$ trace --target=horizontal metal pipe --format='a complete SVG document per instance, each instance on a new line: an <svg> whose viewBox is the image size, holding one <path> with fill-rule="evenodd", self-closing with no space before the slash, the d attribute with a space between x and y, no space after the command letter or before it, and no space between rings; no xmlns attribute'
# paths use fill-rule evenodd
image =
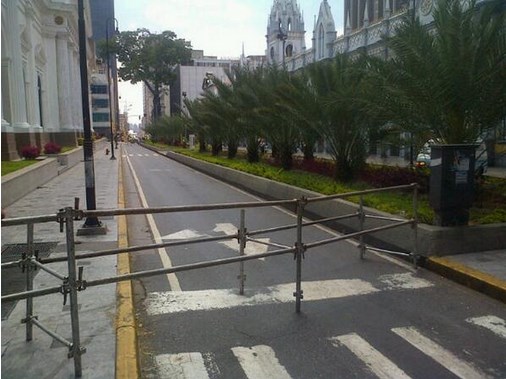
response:
<svg viewBox="0 0 506 379"><path fill-rule="evenodd" d="M136 246L112 249L88 253L76 254L76 259L94 258L99 257L124 253L136 252L146 250L183 245L217 241L234 239L239 236L236 234L231 235L208 237L173 241L161 243ZM42 263L50 263L67 261L67 257L62 257L44 258L39 260Z"/></svg>
<svg viewBox="0 0 506 379"><path fill-rule="evenodd" d="M288 249L285 249L268 252L260 254L248 255L234 257L221 259L210 261L178 266L169 268L150 270L121 275L114 277L87 281L87 287L95 286L114 283L121 281L130 280L157 275L186 271L196 269L205 268L251 260L268 257L286 254L295 252L296 248L292 248Z"/></svg>
<svg viewBox="0 0 506 379"><path fill-rule="evenodd" d="M374 189L359 191L348 192L346 193L326 196L311 198L306 199L308 203L325 201L350 197L352 196L365 195L373 193L383 192L395 190L412 189L417 186L416 182L408 185L394 186Z"/></svg>
<svg viewBox="0 0 506 379"><path fill-rule="evenodd" d="M81 213L84 217L91 217L123 215L149 214L162 213L191 212L198 211L221 210L241 208L255 208L275 206L294 204L298 201L295 199L290 200L269 201L257 202L249 202L227 203L203 205L175 206L150 208L131 208L108 210L82 210Z"/></svg>
<svg viewBox="0 0 506 379"><path fill-rule="evenodd" d="M9 262L1 264L1 269L6 269L20 267L21 263L22 265L23 260L17 260L19 261Z"/></svg>
<svg viewBox="0 0 506 379"><path fill-rule="evenodd" d="M247 234L248 236L252 236L270 233L273 232L281 231L285 230L294 229L297 227L297 223L283 226L271 228L261 229L253 231L249 231ZM309 226L326 222L355 217L357 217L356 213L350 214L345 215L326 218L320 219L314 221L304 222L301 226Z"/></svg>
<svg viewBox="0 0 506 379"><path fill-rule="evenodd" d="M394 218L382 216L369 215L365 215L365 218L381 220L394 221L405 221L405 219L398 218Z"/></svg>
<svg viewBox="0 0 506 379"><path fill-rule="evenodd" d="M61 280L65 280L65 276L39 262L34 258L32 258L31 261L32 264L38 267L42 270L47 272L48 273Z"/></svg>
<svg viewBox="0 0 506 379"><path fill-rule="evenodd" d="M281 248L291 248L292 246L285 245L272 242L267 242L251 238L247 238L247 241L249 241L264 245L269 246L271 246Z"/></svg>
<svg viewBox="0 0 506 379"><path fill-rule="evenodd" d="M61 336L54 332L43 324L38 321L35 317L31 317L29 322L30 322L35 325L49 335L69 348L72 347L72 343Z"/></svg>
<svg viewBox="0 0 506 379"><path fill-rule="evenodd" d="M56 293L60 293L60 288L62 287L50 287L42 289L21 292L13 294L5 295L1 297L1 301L4 302L14 301L19 300L26 299L32 297L38 297L50 294Z"/></svg>
<svg viewBox="0 0 506 379"><path fill-rule="evenodd" d="M15 226L20 225L24 225L32 223L36 223L55 222L57 221L57 215L55 214L53 215L45 215L25 217L13 218L8 218L1 220L1 227Z"/></svg>
<svg viewBox="0 0 506 379"><path fill-rule="evenodd" d="M336 242L343 240L348 239L367 234L376 232L390 229L404 225L413 224L414 220L408 220L410 221L405 221L394 224L387 225L362 231L351 233L341 236L328 239L306 244L306 248L312 248L317 247Z"/></svg>

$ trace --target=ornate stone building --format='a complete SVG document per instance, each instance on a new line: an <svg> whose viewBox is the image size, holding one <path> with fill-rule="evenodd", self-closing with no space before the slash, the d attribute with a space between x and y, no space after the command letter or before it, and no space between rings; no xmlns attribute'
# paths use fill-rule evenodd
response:
<svg viewBox="0 0 506 379"><path fill-rule="evenodd" d="M299 6L295 0L274 0L268 20L266 39L267 39L267 47L266 54L268 63L284 64L285 60L304 53L306 49L305 42L305 31L303 18Z"/></svg>
<svg viewBox="0 0 506 379"><path fill-rule="evenodd" d="M47 141L53 141L63 145L76 145L76 139L82 130L82 123L77 0L2 0L1 25L1 48L2 70L1 90L2 98L2 160L18 159L22 146L35 145L42 147ZM95 65L95 57L88 2L85 0L85 13L89 70L93 72Z"/></svg>

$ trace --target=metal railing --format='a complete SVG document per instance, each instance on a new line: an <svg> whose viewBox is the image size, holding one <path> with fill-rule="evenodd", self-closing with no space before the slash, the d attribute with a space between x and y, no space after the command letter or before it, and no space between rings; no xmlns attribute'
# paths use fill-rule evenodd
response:
<svg viewBox="0 0 506 379"><path fill-rule="evenodd" d="M329 196L288 200L165 207L153 208L138 208L88 211L76 209L70 207L62 209L55 215L6 219L2 220L2 227L27 225L27 248L18 261L1 264L2 269L19 267L26 274L26 291L2 296L2 302L26 299L26 316L22 321L26 326L26 341L32 340L34 325L68 347L68 357L74 359L75 377L82 377L81 355L87 350L80 343L79 322L78 293L92 287L140 278L230 264L239 263L239 294L244 294L245 279L244 266L245 261L293 253L296 267L295 282L295 310L299 314L303 297L302 280L302 263L306 250L348 239L358 238L359 257L363 259L367 250L400 255L411 258L416 268L418 259L417 244L417 184L406 185L361 191ZM76 221L88 217L95 217L185 212L225 210L229 209L240 209L240 227L234 235L202 237L114 249L96 251L76 254L74 235L74 225ZM152 249L226 240L237 239L239 246L239 255L234 257L206 261L172 267L147 270L87 281L83 279L84 271L83 266L77 267L77 262L81 259L95 258L123 253L131 253ZM33 307L33 298L56 293L63 294L63 304L69 297L72 334L71 341L54 332L38 320ZM363 197L373 193L400 190L413 190L413 216L410 220L365 214ZM66 232L66 256L41 258L34 253L34 223L59 222L61 232ZM250 231L246 228L245 209L273 206L295 207L296 223L287 225ZM365 244L363 239L365 235L399 227L410 225L412 229L412 252L401 252L375 248ZM305 244L302 239L302 227L353 218L359 220L359 231ZM356 212L310 221L304 219L304 212L307 204L346 198L359 196L359 205ZM273 242L266 242L252 237L291 229L295 229L296 233L294 246ZM39 289L33 289L34 269L43 270L61 281L61 285ZM249 255L244 255L248 241L267 245L276 249L268 252ZM67 261L68 273L63 275L49 267L51 263ZM367 219L373 219L392 222L369 229L364 228Z"/></svg>

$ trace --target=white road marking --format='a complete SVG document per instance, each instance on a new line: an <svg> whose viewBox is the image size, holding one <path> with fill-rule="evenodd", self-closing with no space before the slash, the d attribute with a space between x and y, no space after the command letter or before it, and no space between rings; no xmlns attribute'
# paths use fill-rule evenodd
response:
<svg viewBox="0 0 506 379"><path fill-rule="evenodd" d="M158 369L159 378L182 379L209 379L209 377L201 353L193 352L192 353L166 354L159 355L155 358Z"/></svg>
<svg viewBox="0 0 506 379"><path fill-rule="evenodd" d="M148 169L149 172L171 172L171 170L167 169Z"/></svg>
<svg viewBox="0 0 506 379"><path fill-rule="evenodd" d="M149 157L152 155L148 154L144 154L145 157Z"/></svg>
<svg viewBox="0 0 506 379"><path fill-rule="evenodd" d="M284 379L289 379L291 378L284 366L280 364L272 348L265 345L258 345L250 348L246 347L235 347L231 349L234 354L237 358L242 368L248 379L263 379L267 378Z"/></svg>
<svg viewBox="0 0 506 379"><path fill-rule="evenodd" d="M138 157L142 157L145 155L141 154L137 154Z"/></svg>
<svg viewBox="0 0 506 379"><path fill-rule="evenodd" d="M127 162L129 166L141 201L141 205L145 208L149 208L146 198L144 194L139 180L131 163L129 158L127 157ZM153 214L146 214L147 221L152 232L155 243L159 244L163 242L153 217ZM168 268L172 267L172 263L170 258L165 248L158 248L158 252L164 268ZM178 280L174 273L168 273L167 277L172 291L182 291Z"/></svg>
<svg viewBox="0 0 506 379"><path fill-rule="evenodd" d="M198 233L197 231L190 229L186 229L178 232L166 235L161 237L161 239L166 240L174 240L189 239L203 237L208 235Z"/></svg>
<svg viewBox="0 0 506 379"><path fill-rule="evenodd" d="M383 379L406 379L410 378L406 373L372 346L365 340L355 333L348 334L330 338L329 339L336 348L343 344L361 360L366 364L370 371L380 378Z"/></svg>
<svg viewBox="0 0 506 379"><path fill-rule="evenodd" d="M244 296L239 295L237 289L226 289L173 292L157 292L149 293L145 302L148 314L153 315L176 313L191 311L202 311L222 309L237 307L279 303L289 303L294 301L293 292L295 288L294 282L267 287L260 290L246 289ZM382 291L368 282L358 279L338 279L334 280L302 282L302 288L304 292L304 301L315 301L370 294ZM382 290L402 290L406 287L388 286ZM425 286L432 286L431 282L425 281ZM423 283L420 281L418 288L422 288Z"/></svg>
<svg viewBox="0 0 506 379"><path fill-rule="evenodd" d="M416 277L411 271L406 273L390 274L379 276L378 280L386 285L386 289L390 290L393 289L414 289L425 288L433 286L434 284L424 279Z"/></svg>
<svg viewBox="0 0 506 379"><path fill-rule="evenodd" d="M491 331L502 338L506 338L506 321L496 316L490 315L486 316L465 319L467 322L483 327Z"/></svg>
<svg viewBox="0 0 506 379"><path fill-rule="evenodd" d="M250 241L248 241L244 250L245 255L251 255L260 254L264 253L268 251L268 246L266 245ZM222 232L228 235L233 235L237 233L238 229L237 227L230 223L218 223L213 230L215 232ZM224 245L238 252L239 252L240 248L239 243L236 238L232 240L222 241L218 242ZM259 238L258 240L266 243L270 243L270 238ZM265 261L265 258L259 258L259 260Z"/></svg>
<svg viewBox="0 0 506 379"><path fill-rule="evenodd" d="M471 364L460 359L452 353L430 339L424 336L416 329L412 327L402 327L400 328L393 328L392 331L404 339L420 351L429 356L458 377L468 379L482 379L490 377Z"/></svg>

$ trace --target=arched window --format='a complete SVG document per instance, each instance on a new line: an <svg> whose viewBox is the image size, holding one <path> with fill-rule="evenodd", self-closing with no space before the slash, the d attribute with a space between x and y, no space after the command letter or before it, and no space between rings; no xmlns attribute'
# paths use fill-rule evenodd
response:
<svg viewBox="0 0 506 379"><path fill-rule="evenodd" d="M320 24L319 28L318 37L318 56L320 59L324 57L324 50L325 46L324 39L324 31L323 24Z"/></svg>
<svg viewBox="0 0 506 379"><path fill-rule="evenodd" d="M287 27L287 31L289 31L289 33L292 29L292 22L290 17L288 20Z"/></svg>
<svg viewBox="0 0 506 379"><path fill-rule="evenodd" d="M274 47L271 47L270 52L270 56L271 60L274 60L275 54L275 52Z"/></svg>
<svg viewBox="0 0 506 379"><path fill-rule="evenodd" d="M293 54L293 45L291 44L289 44L287 45L285 50L286 54L287 57L291 57Z"/></svg>

